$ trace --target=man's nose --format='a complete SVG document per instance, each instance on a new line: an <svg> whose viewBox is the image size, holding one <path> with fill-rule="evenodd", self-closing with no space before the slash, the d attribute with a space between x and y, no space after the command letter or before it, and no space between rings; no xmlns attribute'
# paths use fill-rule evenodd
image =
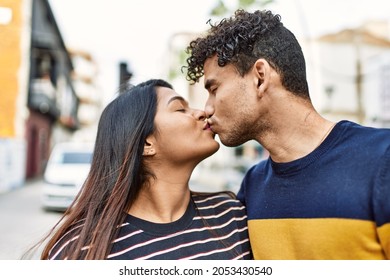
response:
<svg viewBox="0 0 390 280"><path fill-rule="evenodd" d="M214 107L211 102L212 101L208 100L207 101L205 105L205 113L207 118L210 118L214 113Z"/></svg>

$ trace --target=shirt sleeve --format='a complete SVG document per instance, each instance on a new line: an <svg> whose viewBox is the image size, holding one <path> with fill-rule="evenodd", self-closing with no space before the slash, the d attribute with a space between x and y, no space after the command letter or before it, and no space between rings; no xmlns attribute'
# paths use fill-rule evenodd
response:
<svg viewBox="0 0 390 280"><path fill-rule="evenodd" d="M384 252L388 259L390 259L390 146L386 152L383 159L383 163L378 171L377 182L374 194L374 205L375 217L377 229L379 240L382 245Z"/></svg>
<svg viewBox="0 0 390 280"><path fill-rule="evenodd" d="M242 204L246 205L245 200L245 184L243 180L240 187L240 188L237 194L237 198Z"/></svg>

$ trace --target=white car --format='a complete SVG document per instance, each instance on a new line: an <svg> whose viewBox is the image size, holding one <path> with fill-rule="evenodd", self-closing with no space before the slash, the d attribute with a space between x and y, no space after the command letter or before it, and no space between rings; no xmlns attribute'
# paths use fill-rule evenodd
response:
<svg viewBox="0 0 390 280"><path fill-rule="evenodd" d="M92 158L94 145L90 143L82 143L69 142L65 143L59 143L55 145L51 153L43 176L44 182L42 190L42 205L44 209L62 211L66 210L70 205L80 190L89 172Z"/></svg>

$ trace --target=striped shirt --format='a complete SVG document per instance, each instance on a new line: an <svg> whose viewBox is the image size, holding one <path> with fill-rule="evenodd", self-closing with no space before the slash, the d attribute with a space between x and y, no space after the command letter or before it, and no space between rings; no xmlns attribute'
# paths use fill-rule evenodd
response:
<svg viewBox="0 0 390 280"><path fill-rule="evenodd" d="M217 194L193 194L185 214L178 220L171 223L159 224L140 219L127 214L125 221L120 227L119 233L107 258L111 260L187 260L195 259L200 260L215 259L219 260L240 259L252 259L247 230L247 218L245 208L239 201L221 193ZM53 248L48 259L65 259L61 252L71 240L66 240L65 236Z"/></svg>

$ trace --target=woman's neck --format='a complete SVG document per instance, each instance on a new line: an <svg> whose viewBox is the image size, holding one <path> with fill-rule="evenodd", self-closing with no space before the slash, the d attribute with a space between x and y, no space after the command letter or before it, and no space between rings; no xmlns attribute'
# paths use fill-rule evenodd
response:
<svg viewBox="0 0 390 280"><path fill-rule="evenodd" d="M153 171L156 177L155 179L151 179L148 185L143 186L136 200L128 211L129 214L141 219L156 223L169 223L180 219L184 214L188 206L190 199L190 190L188 184L192 171L190 172L181 169L175 170L160 170L162 169Z"/></svg>

